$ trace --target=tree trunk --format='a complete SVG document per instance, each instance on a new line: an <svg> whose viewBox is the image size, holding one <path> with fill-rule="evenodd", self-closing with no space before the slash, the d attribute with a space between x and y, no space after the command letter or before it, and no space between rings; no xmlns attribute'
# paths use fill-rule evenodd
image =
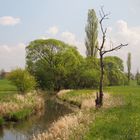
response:
<svg viewBox="0 0 140 140"><path fill-rule="evenodd" d="M99 93L96 94L96 98L95 103L96 101L96 107L101 107L103 104L103 80L104 70L103 57L102 53L100 51L100 82L99 89Z"/></svg>

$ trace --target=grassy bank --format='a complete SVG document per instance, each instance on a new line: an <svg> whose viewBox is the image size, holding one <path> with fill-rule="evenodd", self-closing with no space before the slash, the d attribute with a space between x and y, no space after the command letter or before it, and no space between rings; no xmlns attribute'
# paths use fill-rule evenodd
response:
<svg viewBox="0 0 140 140"><path fill-rule="evenodd" d="M107 110L100 111L100 113L96 118L94 122L90 124L89 129L84 139L87 140L94 140L98 139L103 140L113 140L111 139L118 140L139 140L140 138L140 87L138 86L122 86L118 87L110 87L105 90L109 91L111 94L116 95L122 95L124 99L126 104L120 107L110 108Z"/></svg>
<svg viewBox="0 0 140 140"><path fill-rule="evenodd" d="M98 140L96 139L103 140L139 140L140 138L140 87L135 85L131 86L123 86L109 87L105 89L105 92L107 96L104 100L104 105L104 107L98 110L97 111L94 107L87 110L88 109L82 108L80 112L74 113L61 118L57 121L53 123L53 124L49 130L33 138L34 140L45 139L50 140L54 139L69 140ZM95 91L93 90L75 90L71 91L64 91L59 93L59 98L66 101L78 104L82 104L85 100L94 100L95 96ZM109 106L105 107L107 104Z"/></svg>
<svg viewBox="0 0 140 140"><path fill-rule="evenodd" d="M16 87L13 86L9 81L5 80L0 80L0 125L1 125L7 121L17 121L22 120L26 118L32 114L33 114L39 111L43 108L44 104L44 100L41 95L40 95L35 92L31 93L27 93L26 95L21 95L17 93Z"/></svg>

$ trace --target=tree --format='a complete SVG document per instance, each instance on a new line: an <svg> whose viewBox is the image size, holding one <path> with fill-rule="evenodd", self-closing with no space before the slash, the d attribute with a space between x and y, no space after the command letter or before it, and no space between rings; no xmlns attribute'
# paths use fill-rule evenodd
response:
<svg viewBox="0 0 140 140"><path fill-rule="evenodd" d="M128 83L129 85L131 74L131 53L128 53L127 61L127 65L128 75Z"/></svg>
<svg viewBox="0 0 140 140"><path fill-rule="evenodd" d="M104 57L104 68L107 75L108 81L109 79L109 84L110 86L115 85L123 85L127 83L127 78L124 72L123 62L122 59L118 58L120 57L114 56L106 56L108 57Z"/></svg>
<svg viewBox="0 0 140 140"><path fill-rule="evenodd" d="M27 68L31 74L32 73L33 73L37 80L39 84L39 86L43 89L55 90L59 90L66 87L69 88L70 85L74 85L74 79L73 81L74 73L75 69L77 69L83 58L82 57L74 46L71 46L61 41L53 39L48 39L46 40L37 40L33 41L27 46L26 51L26 62Z"/></svg>
<svg viewBox="0 0 140 140"><path fill-rule="evenodd" d="M101 18L99 22L101 30L102 36L102 38L101 45L97 47L98 51L99 51L100 61L100 80L99 89L99 93L97 93L96 101L95 99L96 105L97 107L101 107L103 104L103 86L104 70L104 64L103 59L104 55L115 50L119 50L120 49L124 46L126 46L129 44L121 44L108 50L104 50L106 49L104 48L106 39L107 28L104 29L103 24L104 20L108 19L109 14L105 14L102 6L101 9L100 14Z"/></svg>
<svg viewBox="0 0 140 140"><path fill-rule="evenodd" d="M30 74L27 70L23 70L19 68L16 69L10 72L7 78L16 86L19 92L23 94L30 91L35 89L36 85L36 83L35 78L31 75Z"/></svg>
<svg viewBox="0 0 140 140"><path fill-rule="evenodd" d="M87 25L85 29L86 33L86 38L85 43L87 56L92 56L96 57L97 55L98 38L98 29L97 31L98 27L98 20L96 16L96 14L94 10L95 9L89 9L88 14Z"/></svg>
<svg viewBox="0 0 140 140"><path fill-rule="evenodd" d="M4 71L6 70L2 69L0 71L0 79L4 79L5 77L6 72Z"/></svg>
<svg viewBox="0 0 140 140"><path fill-rule="evenodd" d="M135 78L137 82L138 85L140 85L140 74L138 69L137 72L135 76Z"/></svg>

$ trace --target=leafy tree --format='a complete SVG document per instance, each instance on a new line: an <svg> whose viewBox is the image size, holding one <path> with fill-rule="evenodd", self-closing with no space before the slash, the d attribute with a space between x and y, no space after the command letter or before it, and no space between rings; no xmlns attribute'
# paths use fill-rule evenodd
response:
<svg viewBox="0 0 140 140"><path fill-rule="evenodd" d="M128 53L127 61L127 65L128 75L128 84L129 84L131 76L131 53Z"/></svg>
<svg viewBox="0 0 140 140"><path fill-rule="evenodd" d="M6 73L4 69L1 69L0 74L0 79L1 79L5 78L5 73Z"/></svg>
<svg viewBox="0 0 140 140"><path fill-rule="evenodd" d="M9 73L8 78L17 88L20 93L25 93L35 89L36 85L36 83L35 78L31 75L30 74L27 70L23 70L19 68L18 68L14 70Z"/></svg>
<svg viewBox="0 0 140 140"><path fill-rule="evenodd" d="M98 20L96 16L96 14L94 10L95 9L89 9L88 14L87 24L85 29L86 33L86 38L85 43L87 56L92 56L96 57L97 55L98 38Z"/></svg>
<svg viewBox="0 0 140 140"><path fill-rule="evenodd" d="M137 82L138 85L140 85L140 74L138 69L137 72L135 76L135 78Z"/></svg>
<svg viewBox="0 0 140 140"><path fill-rule="evenodd" d="M106 56L108 57L104 57L104 65L105 69L109 82L109 84L110 86L115 85L121 85L126 84L126 76L124 72L123 62L119 57L113 56Z"/></svg>
<svg viewBox="0 0 140 140"><path fill-rule="evenodd" d="M76 48L65 43L61 41L53 39L49 39L47 40L36 40L30 43L27 47L26 49L27 55L26 59L27 65L28 70L35 75L41 88L45 89L45 88L53 90L58 90L62 88L69 87L70 84L75 84L73 83L67 83L69 82L68 79L69 79L74 82L72 79L73 79L73 74L75 69L77 69L83 58L82 57L76 49Z"/></svg>

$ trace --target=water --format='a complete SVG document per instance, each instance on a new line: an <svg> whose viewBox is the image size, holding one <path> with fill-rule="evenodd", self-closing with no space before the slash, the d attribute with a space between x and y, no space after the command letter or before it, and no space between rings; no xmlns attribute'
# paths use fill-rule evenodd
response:
<svg viewBox="0 0 140 140"><path fill-rule="evenodd" d="M21 121L23 122L14 123L10 123L7 125L0 128L0 140L28 140L33 134L37 135L38 133L43 132L49 128L52 123L53 122L57 120L60 116L64 116L64 115L72 112L72 110L68 109L68 108L61 104L56 103L54 100L47 100L46 103L45 109L42 116L42 114L40 114L32 116L27 120Z"/></svg>

